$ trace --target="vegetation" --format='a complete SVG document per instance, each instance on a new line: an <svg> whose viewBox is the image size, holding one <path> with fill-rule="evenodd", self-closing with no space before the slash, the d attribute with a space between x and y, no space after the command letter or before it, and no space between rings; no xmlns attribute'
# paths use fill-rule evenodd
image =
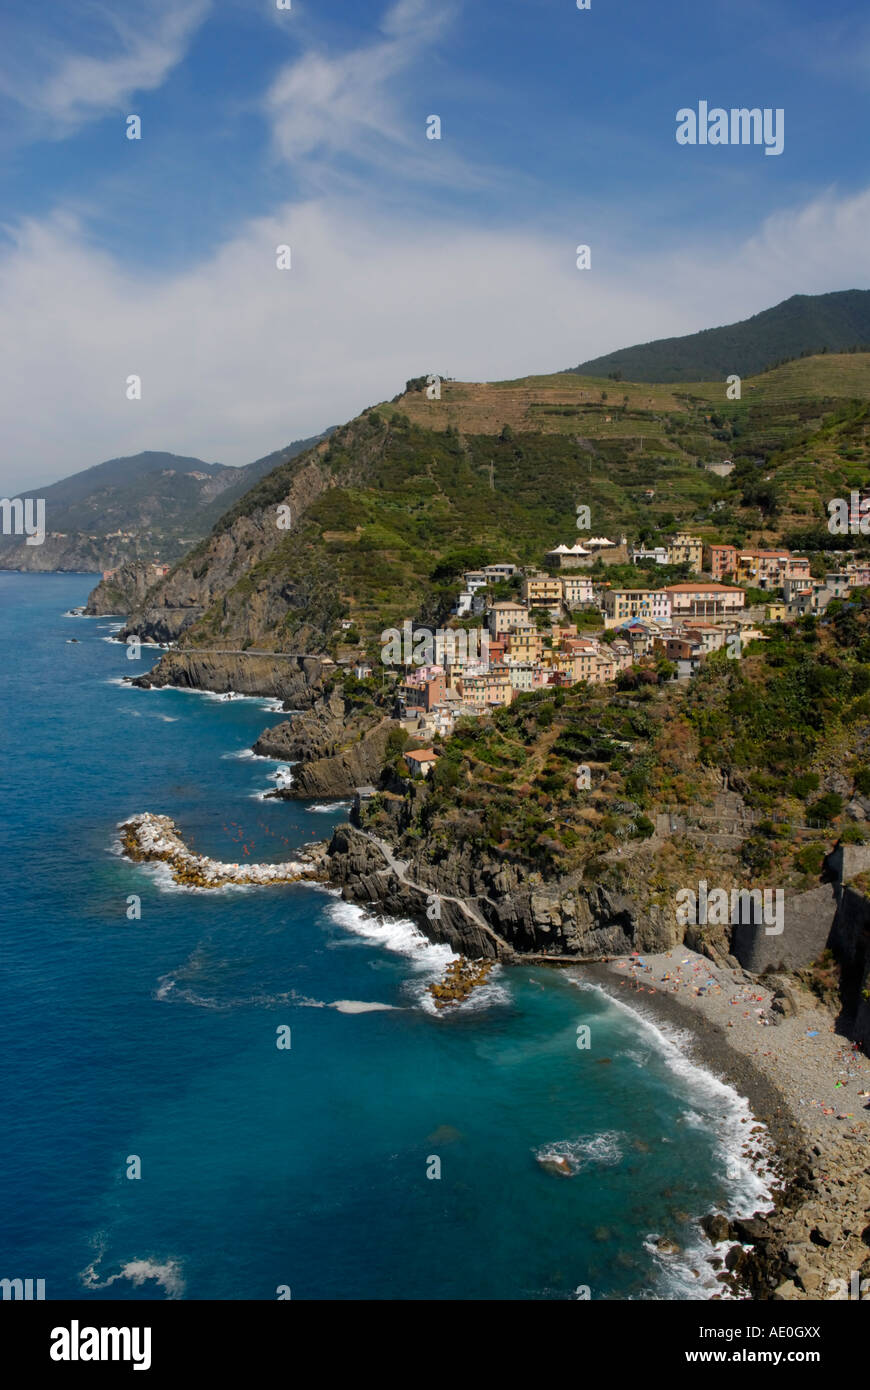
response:
<svg viewBox="0 0 870 1390"><path fill-rule="evenodd" d="M582 374L634 381L671 382L722 379L735 372L748 377L804 353L840 353L870 349L870 291L854 290L814 296L797 295L744 321L682 337L665 339L621 350L583 363L574 370Z"/></svg>
<svg viewBox="0 0 870 1390"><path fill-rule="evenodd" d="M620 884L635 852L656 834L656 814L678 812L689 826L705 815L712 829L719 827L713 801L723 772L754 814L755 822L731 863L735 878L752 883L778 869L781 882L804 888L819 875L823 859L837 841L864 842L865 831L845 814L851 796L870 786L870 596L862 594L854 605L826 620L771 627L741 662L713 653L688 685L660 684L667 673L650 661L623 675L618 688L580 685L519 695L513 704L483 719L459 721L452 737L445 742L424 794L406 808L414 841L424 840L433 859L468 849L474 858L495 856L552 874L581 870L584 878ZM657 881L666 881L661 845L656 849Z"/></svg>

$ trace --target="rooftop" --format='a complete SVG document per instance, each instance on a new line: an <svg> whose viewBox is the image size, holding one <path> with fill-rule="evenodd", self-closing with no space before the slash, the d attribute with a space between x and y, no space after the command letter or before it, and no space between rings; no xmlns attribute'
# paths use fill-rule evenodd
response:
<svg viewBox="0 0 870 1390"><path fill-rule="evenodd" d="M742 593L742 590L735 586L730 586L711 581L707 582L686 582L665 586L665 592L705 592L716 591L726 593Z"/></svg>

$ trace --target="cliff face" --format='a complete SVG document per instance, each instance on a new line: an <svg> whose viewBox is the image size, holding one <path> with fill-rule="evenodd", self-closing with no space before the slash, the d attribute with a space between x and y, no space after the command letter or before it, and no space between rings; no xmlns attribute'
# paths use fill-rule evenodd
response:
<svg viewBox="0 0 870 1390"><path fill-rule="evenodd" d="M60 572L77 573L94 573L110 567L126 557L129 550L121 544L105 539L93 540L87 535L75 535L61 537L47 536L40 546L28 546L23 540L16 544L0 544L0 570L11 570L38 573Z"/></svg>
<svg viewBox="0 0 870 1390"><path fill-rule="evenodd" d="M322 442L307 455L278 468L250 495L250 505L233 513L132 610L125 633L136 634L145 641L182 641L185 646L203 645L235 649L254 642L280 651L287 647L286 635L281 634L281 623L302 598L283 577L281 565L268 566L279 550L293 552L293 530L278 528L279 506L289 507L292 526L331 481L319 458L328 446Z"/></svg>
<svg viewBox="0 0 870 1390"><path fill-rule="evenodd" d="M316 699L310 711L299 715L264 732L254 745L255 753L301 764L294 769L292 789L285 796L351 796L357 787L377 781L385 759L388 737L393 726L388 719L354 710L339 692L333 692L329 696Z"/></svg>
<svg viewBox="0 0 870 1390"><path fill-rule="evenodd" d="M385 913L411 915L432 940L446 940L465 955L511 958L515 955L581 959L636 950L655 951L668 949L682 939L671 917L653 905L645 907L631 892L617 892L599 883L583 882L578 874L552 881L515 863L463 853L445 855L436 865L419 855L407 861L396 859L387 845L356 827L338 826L328 850L327 870L347 900L378 908Z"/></svg>
<svg viewBox="0 0 870 1390"><path fill-rule="evenodd" d="M841 967L841 986L844 1014L851 1026L851 1035L870 1047L870 899L863 893L844 885L832 934L832 945Z"/></svg>
<svg viewBox="0 0 870 1390"><path fill-rule="evenodd" d="M101 580L88 597L85 612L88 616L120 615L126 616L143 603L149 590L155 583L152 564L143 562L131 562L120 566L110 578Z"/></svg>
<svg viewBox="0 0 870 1390"><path fill-rule="evenodd" d="M262 656L246 652L174 651L165 654L152 671L135 679L132 683L142 688L172 686L271 697L283 700L287 709L303 709L311 705L321 690L323 667L317 657Z"/></svg>

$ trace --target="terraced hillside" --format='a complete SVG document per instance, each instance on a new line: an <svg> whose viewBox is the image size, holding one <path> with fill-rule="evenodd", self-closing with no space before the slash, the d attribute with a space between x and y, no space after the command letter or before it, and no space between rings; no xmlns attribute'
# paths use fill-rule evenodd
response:
<svg viewBox="0 0 870 1390"><path fill-rule="evenodd" d="M727 402L723 383L700 383L680 388L595 382L568 375L492 384L443 382L440 400L429 400L421 377L392 402L373 407L305 454L281 464L241 499L131 617L131 631L202 647L334 652L347 640L370 649L381 630L410 617L435 621L447 615L462 569L503 558L521 564L540 563L548 547L577 538L576 507L588 504L595 532L653 538L686 525L709 539L774 543L788 530L816 531L826 518L825 502L870 480L870 354L801 360L744 383L741 401ZM704 465L732 459L735 471L723 480ZM342 637L341 621L349 621L357 635Z"/></svg>

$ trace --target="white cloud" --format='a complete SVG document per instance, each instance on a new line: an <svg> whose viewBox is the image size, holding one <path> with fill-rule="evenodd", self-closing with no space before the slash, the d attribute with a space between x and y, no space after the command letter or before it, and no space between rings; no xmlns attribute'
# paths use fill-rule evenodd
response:
<svg viewBox="0 0 870 1390"><path fill-rule="evenodd" d="M270 219L251 223L218 253L182 274L149 277L93 248L78 223L62 216L21 226L0 262L0 413L5 422L2 491L38 485L110 457L153 447L237 465L349 417L365 406L397 393L409 376L434 369L459 378L491 380L560 369L617 347L736 320L791 295L870 285L870 190L848 199L827 195L794 212L771 217L741 244L686 244L665 258L638 256L605 272L593 248L593 270L575 270L573 241L443 222L387 219L335 199L288 206ZM142 376L143 400L126 401L125 380L132 372ZM293 269L278 271L274 248L286 242L293 248Z"/></svg>
<svg viewBox="0 0 870 1390"><path fill-rule="evenodd" d="M385 38L335 57L311 48L280 71L264 99L277 151L287 161L297 161L316 154L320 158L347 152L375 160L382 156L384 146L392 146L393 157L411 151L412 139L407 120L400 114L396 104L395 83L447 27L451 17L451 7L433 4L430 0L400 0L387 11L379 26Z"/></svg>
<svg viewBox="0 0 870 1390"><path fill-rule="evenodd" d="M82 11L82 30L47 31L43 16L39 24L18 24L0 62L0 92L24 110L26 135L59 138L69 135L87 121L126 106L133 94L158 88L187 52L190 39L209 9L210 0L142 0L131 15L129 8L102 3Z"/></svg>

